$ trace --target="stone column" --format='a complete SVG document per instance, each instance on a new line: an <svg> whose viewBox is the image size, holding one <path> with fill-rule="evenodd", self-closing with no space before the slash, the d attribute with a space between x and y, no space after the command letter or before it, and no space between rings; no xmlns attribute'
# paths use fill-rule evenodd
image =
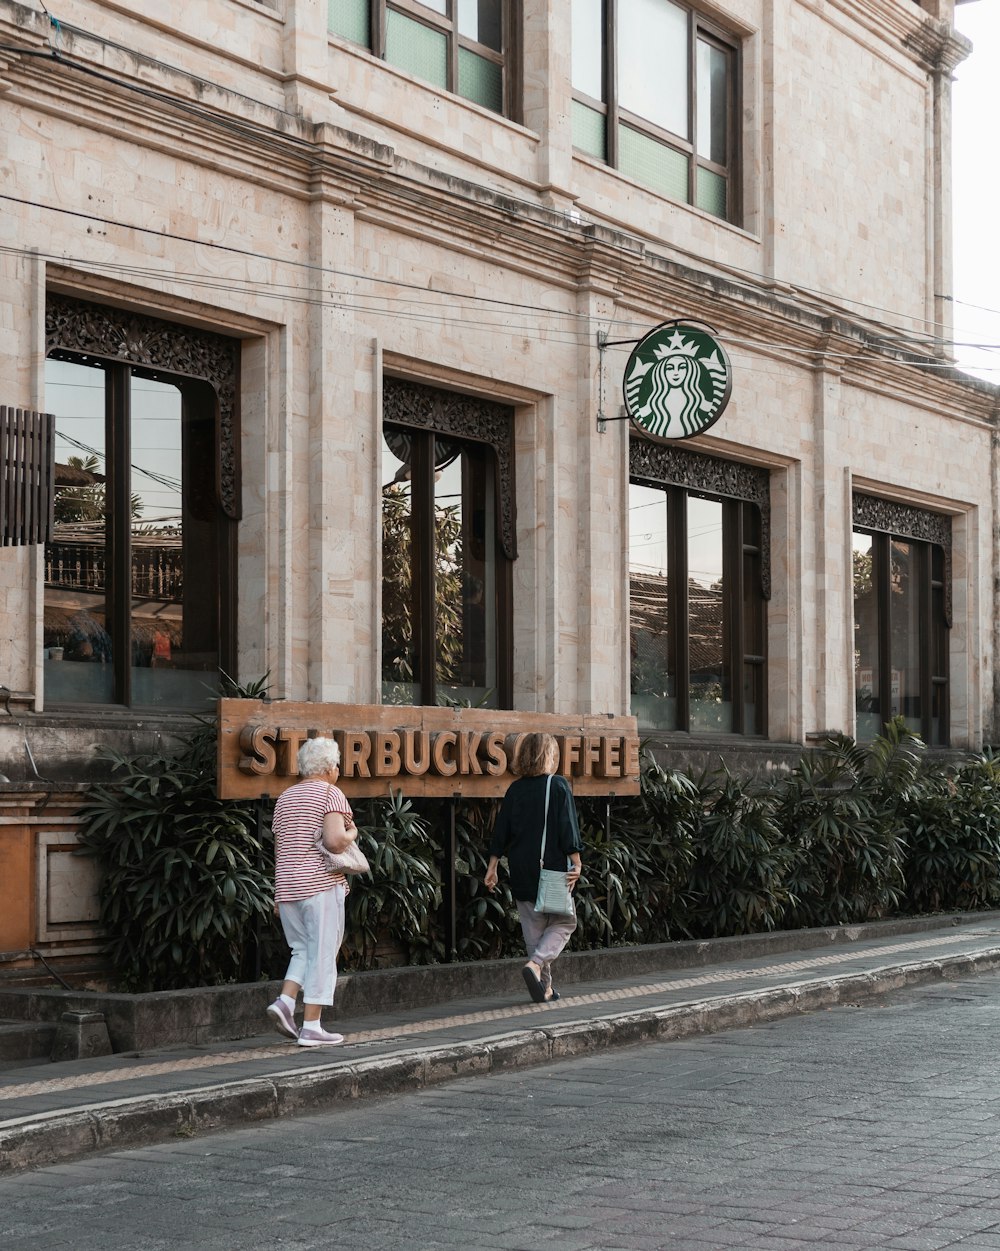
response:
<svg viewBox="0 0 1000 1251"><path fill-rule="evenodd" d="M0 402L9 406L39 410L43 409L45 284L44 263L35 251L0 253L0 377L3 381ZM41 685L43 606L43 548L36 546L0 548L0 638L6 642L0 654L0 682L23 700L35 704Z"/></svg>
<svg viewBox="0 0 1000 1251"><path fill-rule="evenodd" d="M282 47L285 76L285 97L287 110L304 116L319 119L329 115L330 76L327 22L328 0L285 0Z"/></svg>
<svg viewBox="0 0 1000 1251"><path fill-rule="evenodd" d="M807 468L803 494L804 550L813 552L812 568L803 562L803 619L804 666L803 701L805 737L831 729L853 734L852 686L851 681L853 652L849 626L852 619L852 524L851 483L847 448L842 446L841 377L848 341L838 337L831 326L831 333L818 349L813 395L813 449L811 477Z"/></svg>
<svg viewBox="0 0 1000 1251"><path fill-rule="evenodd" d="M929 130L930 165L928 184L929 207L928 220L929 241L928 316L933 323L941 354L950 356L953 331L953 306L950 298L953 290L952 199L952 73L970 51L970 43L947 27L943 27L930 72L930 111ZM954 0L947 0L947 8L951 8Z"/></svg>
<svg viewBox="0 0 1000 1251"><path fill-rule="evenodd" d="M305 580L307 591L308 699L352 703L359 688L367 692L371 680L360 658L371 654L368 601L372 591L371 552L373 548L371 478L365 467L377 450L367 446L367 424L356 415L354 282L346 276L354 267L354 214L351 188L326 170L316 174L310 224L313 304L308 321L308 392L306 396L308 432L305 449L308 511L303 539L308 558Z"/></svg>
<svg viewBox="0 0 1000 1251"><path fill-rule="evenodd" d="M523 123L539 136L537 180L544 200L555 208L569 211L574 201L572 169L572 77L571 54L572 36L571 5L567 3L525 5L523 29Z"/></svg>
<svg viewBox="0 0 1000 1251"><path fill-rule="evenodd" d="M561 516L560 561L577 572L573 598L562 601L574 612L577 686L576 705L557 706L554 711L623 712L627 705L628 641L627 551L628 517L628 423L613 420L598 430L598 411L617 419L621 405L621 379L629 347L600 350L597 333L615 327L616 311L614 292L621 261L608 253L592 237L581 260L579 307L581 315L576 389L571 404L562 458L564 474L573 473L572 491L559 497L578 500L576 519ZM610 333L610 339L629 338L629 333Z"/></svg>

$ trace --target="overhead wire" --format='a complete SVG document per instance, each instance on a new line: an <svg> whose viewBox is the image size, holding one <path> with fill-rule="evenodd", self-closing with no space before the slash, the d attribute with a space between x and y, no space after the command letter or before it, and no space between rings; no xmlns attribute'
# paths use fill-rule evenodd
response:
<svg viewBox="0 0 1000 1251"><path fill-rule="evenodd" d="M492 320L472 319L461 309L461 302L466 299L481 303L492 303L492 297L463 293L435 292L432 300L398 297L386 293L367 295L363 293L327 295L306 294L290 285L249 278L221 280L177 269L160 270L53 253L42 253L35 249L0 244L0 253L28 256L39 255L50 261L101 272L111 272L150 279L178 281L201 290L240 294L251 288L279 301L375 316L386 316L409 321L460 325L467 328L502 329L522 335L530 332L525 327ZM593 320L589 314L500 301L496 317L510 316L512 312L541 313L568 321L586 322L579 330L534 326L539 341L582 343L588 341ZM781 351L826 359L856 359L858 351L833 352L822 349L783 344ZM1000 344L950 340L948 346L987 350L1000 348ZM623 329L636 329L640 337L649 330L647 322L628 322L619 318L617 323ZM920 357L920 368L955 368L950 362ZM905 350L903 345L880 336L880 342L870 345L897 352ZM726 343L753 349L759 348L759 344L748 338L729 337ZM620 352L628 351L629 343L612 343L605 350ZM425 313L408 311L399 304L414 305L432 310ZM369 301L383 301L393 306L386 308L374 307ZM442 314L441 305L450 301L449 316ZM362 282L370 277L360 273L353 276ZM392 280L370 278L375 281L392 283ZM415 287L426 293L427 287ZM580 337L585 330L587 340Z"/></svg>

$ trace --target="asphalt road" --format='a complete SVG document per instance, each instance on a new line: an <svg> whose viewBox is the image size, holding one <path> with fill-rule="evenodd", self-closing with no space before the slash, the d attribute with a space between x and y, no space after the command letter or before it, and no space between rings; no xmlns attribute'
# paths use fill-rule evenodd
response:
<svg viewBox="0 0 1000 1251"><path fill-rule="evenodd" d="M398 1098L354 1103L338 1111L60 1165L0 1180L0 1248L157 1251L167 1248L255 1251L268 1247L373 1251L498 1248L514 1251L705 1250L711 1248L932 1251L945 1247L1000 1249L1000 974L892 994L880 1003L840 1008L683 1043L651 1043L539 1068L459 1081Z"/></svg>

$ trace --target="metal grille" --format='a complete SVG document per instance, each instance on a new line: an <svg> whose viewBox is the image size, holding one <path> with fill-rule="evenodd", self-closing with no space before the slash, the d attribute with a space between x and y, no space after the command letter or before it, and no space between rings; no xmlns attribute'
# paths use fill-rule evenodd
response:
<svg viewBox="0 0 1000 1251"><path fill-rule="evenodd" d="M0 405L0 546L19 546L44 543L51 537L53 517L54 447L54 415Z"/></svg>

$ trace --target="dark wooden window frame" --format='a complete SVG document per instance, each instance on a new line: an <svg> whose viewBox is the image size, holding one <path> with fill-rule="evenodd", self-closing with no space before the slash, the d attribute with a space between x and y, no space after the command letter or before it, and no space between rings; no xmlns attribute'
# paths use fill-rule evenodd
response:
<svg viewBox="0 0 1000 1251"><path fill-rule="evenodd" d="M220 513L219 664L229 675L237 676L237 522L240 516L239 392L239 344L234 338L50 292L46 304L46 355L103 367L108 373L108 429L120 438L127 401L128 378L131 372L180 387L184 403L212 403L215 408L216 450L216 492ZM120 518L130 516L130 487L127 473L111 474L111 504L108 529L108 555L112 581L119 588L129 586L129 543L123 539ZM115 690L127 707L130 700L129 649L118 645L114 650ZM129 598L120 593L113 599L113 638L128 638ZM108 445L108 462L128 464L127 449Z"/></svg>
<svg viewBox="0 0 1000 1251"><path fill-rule="evenodd" d="M678 723L685 734L690 723L690 687L686 499L692 495L719 501L723 507L723 563L725 591L723 619L723 648L729 665L733 711L733 733L744 735L747 670L751 670L760 725L749 737L767 737L766 602L770 597L770 510L768 471L635 438L630 440L630 482L664 491L667 503L670 632L668 643L677 685ZM761 617L756 624L762 646L759 651L750 652L745 643L751 624L745 618L745 577L748 557L759 566L759 597ZM756 521L747 510L756 509Z"/></svg>
<svg viewBox="0 0 1000 1251"><path fill-rule="evenodd" d="M938 709L940 747L950 742L950 678L948 662L947 632L952 624L952 537L950 516L855 492L852 503L853 531L869 534L873 541L873 576L877 598L879 679L878 707L883 710L891 708L891 612L890 608L891 544L893 539L919 544L918 614L920 623L919 660L921 710L921 734L925 742L933 744L932 727L935 705Z"/></svg>
<svg viewBox="0 0 1000 1251"><path fill-rule="evenodd" d="M614 169L620 168L619 123L624 123L651 139L684 155L688 163L688 193L686 203L696 206L698 168L703 167L725 178L727 186L727 210L725 220L738 226L742 221L741 159L741 129L739 125L742 75L739 41L686 4L677 4L688 11L688 49L689 89L688 104L689 136L681 136L660 127L649 120L620 108L618 102L617 49L618 0L604 0L604 39L602 67L606 101L597 100L579 91L572 93L575 100L605 117L606 163ZM699 38L724 51L730 59L727 108L727 162L721 165L698 155L696 131L698 102L697 49Z"/></svg>
<svg viewBox="0 0 1000 1251"><path fill-rule="evenodd" d="M387 375L383 380L383 425L403 427L482 445L492 449L495 463L497 562L497 698L500 709L513 707L513 562L516 558L514 490L513 427L514 410L509 406ZM414 581L416 598L414 620L419 623L418 672L414 675L425 698L436 689L435 648L423 642L437 638L433 595L424 593L432 578L434 545L434 459L431 439L414 441L413 486Z"/></svg>

